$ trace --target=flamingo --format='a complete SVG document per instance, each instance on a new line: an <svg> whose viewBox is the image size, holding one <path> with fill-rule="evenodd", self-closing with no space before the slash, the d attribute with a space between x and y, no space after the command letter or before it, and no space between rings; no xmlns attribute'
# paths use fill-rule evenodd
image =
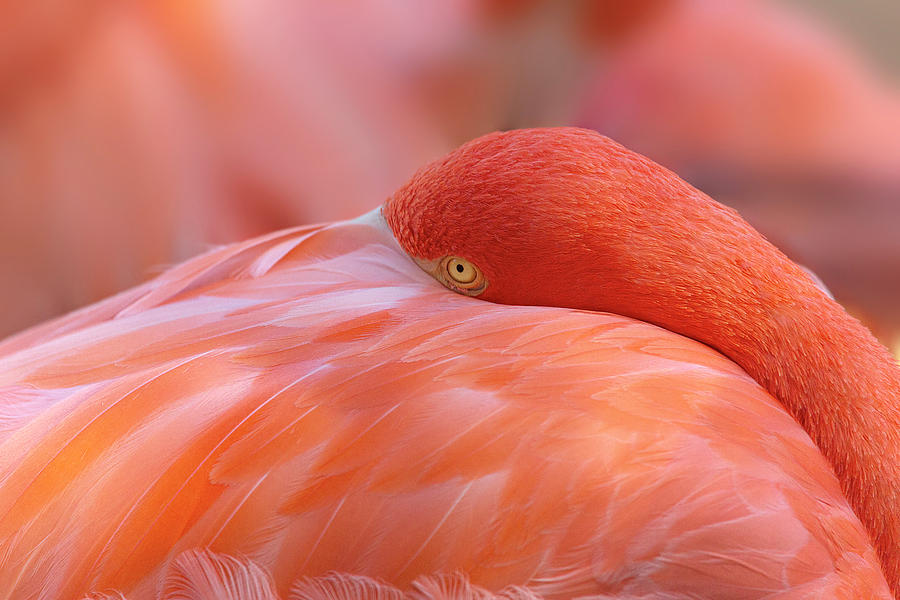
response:
<svg viewBox="0 0 900 600"><path fill-rule="evenodd" d="M21 598L532 598L891 598L898 593L898 400L900 368L872 335L745 222L662 167L590 130L559 128L494 133L474 140L421 170L376 210L354 220L276 232L200 255L135 288L7 339L0 350L0 597Z"/></svg>

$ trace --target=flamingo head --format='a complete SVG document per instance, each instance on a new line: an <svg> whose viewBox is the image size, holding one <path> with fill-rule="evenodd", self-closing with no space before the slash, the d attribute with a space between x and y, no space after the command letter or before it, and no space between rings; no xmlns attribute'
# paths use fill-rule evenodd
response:
<svg viewBox="0 0 900 600"><path fill-rule="evenodd" d="M399 244L421 267L452 290L497 303L554 306L612 312L658 324L726 351L742 349L742 342L711 334L745 326L747 313L767 310L766 301L793 305L790 294L822 295L810 279L735 213L696 190L668 170L592 131L572 127L495 133L476 139L420 171L385 203L382 211ZM785 290L771 284L777 279L804 283Z"/></svg>

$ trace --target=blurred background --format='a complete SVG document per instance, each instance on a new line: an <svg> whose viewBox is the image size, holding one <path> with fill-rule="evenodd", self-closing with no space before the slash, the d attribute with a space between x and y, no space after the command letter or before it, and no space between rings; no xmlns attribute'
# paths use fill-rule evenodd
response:
<svg viewBox="0 0 900 600"><path fill-rule="evenodd" d="M0 300L0 338L138 283L171 265L210 247L292 225L352 217L378 205L419 167L473 137L498 129L558 125L591 127L671 168L709 194L733 207L794 259L816 272L840 301L897 352L900 348L900 4L895 0L397 0L29 0L0 0Z"/></svg>

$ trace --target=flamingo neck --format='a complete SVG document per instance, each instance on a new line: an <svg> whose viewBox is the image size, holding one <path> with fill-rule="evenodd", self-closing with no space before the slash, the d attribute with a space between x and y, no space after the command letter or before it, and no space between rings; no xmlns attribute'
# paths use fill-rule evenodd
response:
<svg viewBox="0 0 900 600"><path fill-rule="evenodd" d="M795 280L788 286L774 278L771 289L761 288L758 295L735 303L736 310L713 328L705 321L686 333L716 348L735 361L781 402L808 433L834 468L844 493L868 531L881 559L885 575L896 597L900 597L900 365L869 331L831 299L817 290L812 282L804 278Z"/></svg>
<svg viewBox="0 0 900 600"><path fill-rule="evenodd" d="M590 256L589 265L610 265L597 276L585 275L569 306L613 311L656 324L712 346L737 363L774 396L804 428L833 467L848 500L869 533L895 596L900 598L900 365L867 329L835 302L803 271L730 210L692 194L674 218L663 210L642 210L639 217L620 219L632 228L631 235L590 240L589 249L613 248L612 253Z"/></svg>

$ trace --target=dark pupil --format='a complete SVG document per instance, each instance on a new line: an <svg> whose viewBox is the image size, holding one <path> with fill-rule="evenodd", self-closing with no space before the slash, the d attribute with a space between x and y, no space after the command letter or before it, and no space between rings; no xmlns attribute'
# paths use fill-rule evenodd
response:
<svg viewBox="0 0 900 600"><path fill-rule="evenodd" d="M463 265L459 264L457 264L456 267L456 269L458 273L462 273L464 270L464 269Z"/></svg>

